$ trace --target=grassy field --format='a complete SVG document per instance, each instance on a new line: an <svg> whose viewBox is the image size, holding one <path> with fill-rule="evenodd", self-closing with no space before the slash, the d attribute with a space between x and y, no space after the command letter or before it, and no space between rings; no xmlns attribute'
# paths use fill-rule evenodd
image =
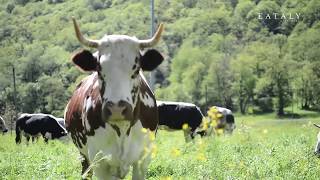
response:
<svg viewBox="0 0 320 180"><path fill-rule="evenodd" d="M188 179L192 180L197 179L291 179L320 179L320 160L313 155L313 151L318 130L311 123L320 123L320 114L305 111L299 119L278 119L272 114L260 116L236 116L237 126L235 133L231 136L210 137L201 139L197 137L194 142L188 143L184 143L183 132L173 132L159 131L156 141L157 145L157 153L150 166L147 175L148 179ZM14 144L14 136L9 133L4 136L0 135L0 179L80 179L80 166L78 152L71 142L65 144L58 141L51 141L48 145L44 144L42 140L34 144L30 144L27 146L24 142L18 146Z"/></svg>

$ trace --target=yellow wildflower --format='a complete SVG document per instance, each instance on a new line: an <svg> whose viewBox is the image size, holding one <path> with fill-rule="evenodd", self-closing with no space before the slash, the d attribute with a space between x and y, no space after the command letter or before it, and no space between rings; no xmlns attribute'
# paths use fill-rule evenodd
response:
<svg viewBox="0 0 320 180"><path fill-rule="evenodd" d="M222 116L222 114L221 113L217 113L216 116L217 118L221 118Z"/></svg>
<svg viewBox="0 0 320 180"><path fill-rule="evenodd" d="M154 158L156 157L158 150L156 145L153 145L151 149L151 157Z"/></svg>
<svg viewBox="0 0 320 180"><path fill-rule="evenodd" d="M217 108L214 106L212 106L209 111L214 113L218 112Z"/></svg>
<svg viewBox="0 0 320 180"><path fill-rule="evenodd" d="M210 118L214 118L215 117L215 113L214 113L210 111L209 110L208 115Z"/></svg>
<svg viewBox="0 0 320 180"><path fill-rule="evenodd" d="M205 123L203 124L203 128L201 129L206 130L208 129L208 125L209 124Z"/></svg>
<svg viewBox="0 0 320 180"><path fill-rule="evenodd" d="M155 134L154 133L150 133L149 136L150 140L153 141L155 140Z"/></svg>
<svg viewBox="0 0 320 180"><path fill-rule="evenodd" d="M184 123L182 127L183 130L187 130L189 127L187 123Z"/></svg>
<svg viewBox="0 0 320 180"><path fill-rule="evenodd" d="M208 125L209 121L208 119L204 117L202 121L202 130L207 130L208 129Z"/></svg>
<svg viewBox="0 0 320 180"><path fill-rule="evenodd" d="M160 177L160 180L172 180L172 178L168 176L164 177Z"/></svg>
<svg viewBox="0 0 320 180"><path fill-rule="evenodd" d="M224 129L220 128L216 130L216 131L218 135L222 135L224 133Z"/></svg>
<svg viewBox="0 0 320 180"><path fill-rule="evenodd" d="M212 120L210 124L211 127L216 127L217 126L217 122L214 120Z"/></svg>
<svg viewBox="0 0 320 180"><path fill-rule="evenodd" d="M181 151L179 149L175 148L174 149L173 148L171 152L172 156L177 157L181 155Z"/></svg>
<svg viewBox="0 0 320 180"><path fill-rule="evenodd" d="M203 161L207 160L206 156L202 153L200 153L197 155L197 159Z"/></svg>
<svg viewBox="0 0 320 180"><path fill-rule="evenodd" d="M265 128L263 131L263 134L267 134L268 132L267 128L266 130Z"/></svg>
<svg viewBox="0 0 320 180"><path fill-rule="evenodd" d="M147 133L147 129L145 128L141 128L141 130L143 133Z"/></svg>

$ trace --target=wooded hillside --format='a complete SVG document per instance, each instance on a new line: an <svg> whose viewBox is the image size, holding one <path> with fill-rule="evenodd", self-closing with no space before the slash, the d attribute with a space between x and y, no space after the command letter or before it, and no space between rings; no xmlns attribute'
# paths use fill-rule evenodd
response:
<svg viewBox="0 0 320 180"><path fill-rule="evenodd" d="M213 105L221 105L243 113L266 112L274 111L280 115L284 115L284 108L294 103L305 109L320 110L320 1L315 0L155 0L155 9L156 23L164 22L165 30L161 43L156 47L167 59L156 72L156 95L159 99L166 100L192 102L204 108ZM125 34L145 38L150 37L150 0L4 0L0 0L0 102L1 114L10 114L14 109L15 96L17 112L41 112L62 116L67 101L76 85L86 74L80 71L71 63L70 58L73 52L82 47L75 37L71 19L72 15L76 18L84 34L91 38L100 38L105 34ZM13 75L15 69L16 92L14 94Z"/></svg>

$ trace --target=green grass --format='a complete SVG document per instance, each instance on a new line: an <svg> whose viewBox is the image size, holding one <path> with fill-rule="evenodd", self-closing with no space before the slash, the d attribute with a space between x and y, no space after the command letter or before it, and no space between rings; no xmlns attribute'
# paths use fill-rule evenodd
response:
<svg viewBox="0 0 320 180"><path fill-rule="evenodd" d="M0 179L9 179L16 180L21 179L25 180L26 179L80 179L81 166L78 161L78 151L72 143L63 144L59 141L52 141L46 144L40 138L37 143L33 144L31 143L27 146L24 140L21 145L16 145L14 139L15 137L9 134L4 136L0 136Z"/></svg>
<svg viewBox="0 0 320 180"><path fill-rule="evenodd" d="M185 143L182 132L175 132L159 131L156 138L157 148L157 155L150 164L147 175L147 179L188 179L192 180L197 179L315 179L319 179L320 175L320 160L313 155L313 151L316 141L316 136L319 130L312 126L312 122L320 123L320 115L304 116L299 119L277 119L274 115L269 114L261 116L236 116L237 128L232 136L209 137L204 139L196 138L195 142ZM71 142L66 144L56 141L51 141L47 146L40 139L38 143L25 145L24 141L21 145L15 145L13 136L8 135L0 136L0 179L80 179L80 165L78 151Z"/></svg>

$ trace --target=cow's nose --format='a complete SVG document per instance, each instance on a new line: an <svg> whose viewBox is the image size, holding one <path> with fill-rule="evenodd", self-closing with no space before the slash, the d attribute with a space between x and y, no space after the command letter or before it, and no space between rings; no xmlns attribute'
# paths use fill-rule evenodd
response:
<svg viewBox="0 0 320 180"><path fill-rule="evenodd" d="M131 104L126 101L120 100L119 102L115 103L110 101L106 102L106 106L109 110L110 111L112 116L116 116L121 115L119 116L124 116L125 119L131 119L133 112L132 113L132 108Z"/></svg>

